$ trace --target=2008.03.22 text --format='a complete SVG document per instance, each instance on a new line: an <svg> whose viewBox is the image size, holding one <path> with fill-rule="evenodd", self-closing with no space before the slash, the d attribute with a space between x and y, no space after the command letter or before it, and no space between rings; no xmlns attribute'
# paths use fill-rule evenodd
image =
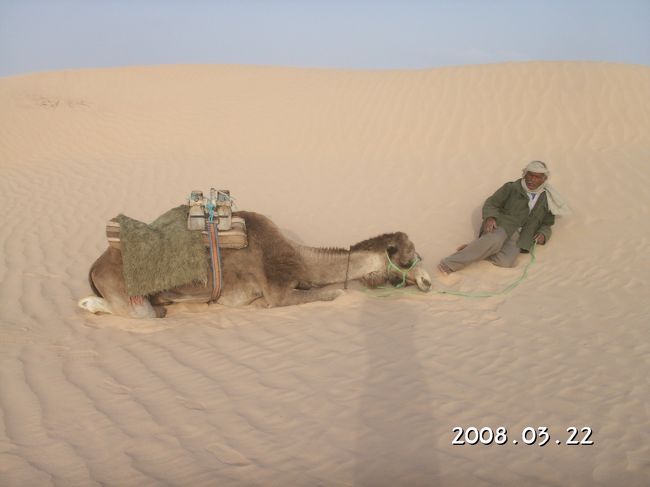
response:
<svg viewBox="0 0 650 487"><path fill-rule="evenodd" d="M456 425L452 430L455 435L452 440L452 445L474 445L478 444L489 445L493 444L502 445L509 443L516 445L518 444L544 446L551 441L551 435L547 426L543 426L535 427L527 426L510 437L507 428L500 426L494 430L490 427L481 427L483 428L472 427L464 428ZM571 426L566 429L566 434L560 438L553 440L556 445L562 445L577 446L584 445L589 446L595 443L591 440L592 428L587 426L579 428Z"/></svg>

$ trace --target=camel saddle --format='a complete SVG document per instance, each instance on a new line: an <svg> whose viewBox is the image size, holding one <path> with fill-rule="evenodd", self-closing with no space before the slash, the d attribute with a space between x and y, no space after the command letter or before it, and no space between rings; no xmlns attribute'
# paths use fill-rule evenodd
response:
<svg viewBox="0 0 650 487"><path fill-rule="evenodd" d="M208 268L202 248L208 248L211 257L212 273L217 278L213 283L213 292L211 301L216 301L220 291L220 273L218 261L218 249L240 249L248 246L245 219L233 216L231 230L217 232L215 224L203 230L187 230L188 205L182 205L167 212L150 224L143 223L121 214L109 221L106 226L106 233L109 245L122 253L124 278L129 296L139 296L150 295L193 282L208 285Z"/></svg>

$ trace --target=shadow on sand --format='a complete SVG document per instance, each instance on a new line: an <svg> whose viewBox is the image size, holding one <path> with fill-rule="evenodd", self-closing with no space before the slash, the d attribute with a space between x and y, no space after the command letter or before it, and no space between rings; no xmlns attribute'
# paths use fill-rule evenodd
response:
<svg viewBox="0 0 650 487"><path fill-rule="evenodd" d="M398 304L380 300L368 300L361 314L362 318L358 324L365 338L368 360L368 370L358 412L358 437L356 449L355 485L373 487L392 486L426 486L435 485L437 468L432 409L434 405L426 374L419 361L414 335L418 324L418 318L408 303Z"/></svg>

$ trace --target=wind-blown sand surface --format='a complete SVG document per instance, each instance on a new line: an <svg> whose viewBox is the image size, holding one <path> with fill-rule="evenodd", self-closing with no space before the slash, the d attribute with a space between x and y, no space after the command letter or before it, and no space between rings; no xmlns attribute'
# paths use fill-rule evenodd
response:
<svg viewBox="0 0 650 487"><path fill-rule="evenodd" d="M649 258L650 67L593 63L518 63L411 71L348 71L228 66L176 66L55 72L0 79L0 205L2 209L0 279L0 486L205 486L646 485L650 477L650 317ZM91 294L87 281L88 267L105 248L104 222L121 212L147 222L184 201L191 189L229 188L240 208L268 214L291 238L313 246L344 246L387 231L405 230L414 241L437 288L492 292L517 279L530 257L521 255L516 269L500 269L484 261L446 279L434 272L437 261L474 236L484 199L534 158L549 162L551 180L573 206L574 215L557 220L550 244L539 248L528 278L509 294L487 299L469 299L432 293L378 298L353 289L333 302L264 310L199 306L171 309L167 319L142 321L87 313L77 307L77 299ZM453 427L508 427L507 444L453 446ZM547 427L551 437L546 446L523 445L520 434L527 427ZM566 446L571 426L591 428L593 445Z"/></svg>

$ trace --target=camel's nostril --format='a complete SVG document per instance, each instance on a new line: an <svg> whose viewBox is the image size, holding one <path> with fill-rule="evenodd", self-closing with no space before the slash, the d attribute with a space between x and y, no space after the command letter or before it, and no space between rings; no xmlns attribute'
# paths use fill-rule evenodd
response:
<svg viewBox="0 0 650 487"><path fill-rule="evenodd" d="M423 277L421 277L417 279L417 284L419 289L422 291L426 292L430 290L432 286L430 279Z"/></svg>

